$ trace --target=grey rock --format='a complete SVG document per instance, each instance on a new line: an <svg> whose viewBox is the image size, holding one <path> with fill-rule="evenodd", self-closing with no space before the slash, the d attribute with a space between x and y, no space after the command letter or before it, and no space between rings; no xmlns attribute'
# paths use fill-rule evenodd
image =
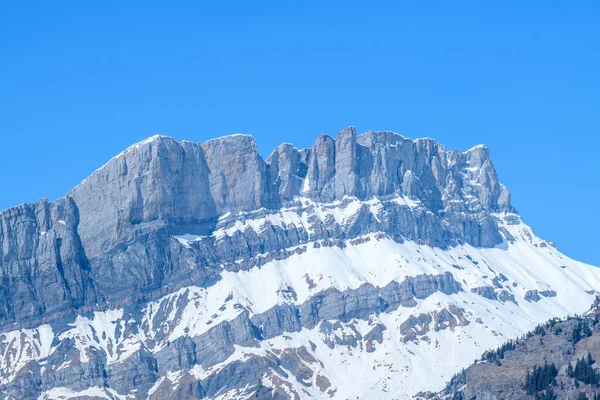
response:
<svg viewBox="0 0 600 400"><path fill-rule="evenodd" d="M311 149L299 150L288 144L280 145L266 161L261 158L254 140L248 135L234 135L198 144L157 136L133 146L107 163L61 199L51 203L45 200L8 209L0 214L0 242L2 246L0 261L1 293L7 301L0 305L0 326L33 326L74 310L88 311L99 308L106 302L121 303L142 297L148 299L176 290L186 281L208 286L218 278L220 265L239 259L248 268L261 263L255 258L261 254L263 261L286 252L288 247L315 240L353 238L371 232L386 232L397 239L402 237L435 246L462 242L489 248L503 241L500 230L490 212L513 211L508 193L499 183L487 149L479 146L465 153L447 152L443 146L430 139L411 140L391 132L370 132L357 136L354 127L341 130L336 139L326 135L320 136ZM293 205L298 194L325 203L353 195L359 199L403 195L418 201L423 207L414 209L388 201L379 223L366 208L347 227L316 221L312 235L297 227L283 228L276 226L258 233L251 230L212 243L208 241L191 250L173 242L172 235L194 233L207 236L217 228L217 217L223 214L277 209L283 205ZM475 196L479 201L464 201L469 196Z"/></svg>
<svg viewBox="0 0 600 400"><path fill-rule="evenodd" d="M210 192L215 203L218 214L222 214L228 212L247 211L255 210L268 205L268 193L266 164L260 156L254 139L248 135L234 135L211 140L202 145L204 151L209 173L208 179L204 182L210 182Z"/></svg>
<svg viewBox="0 0 600 400"><path fill-rule="evenodd" d="M465 318L464 311L460 308L455 305L449 305L448 308L443 308L439 310L433 312L434 331L438 331L448 329L453 329L458 326L465 326L469 324L469 321Z"/></svg>
<svg viewBox="0 0 600 400"><path fill-rule="evenodd" d="M247 312L243 312L231 321L224 321L209 330L205 334L198 336L194 339L196 353L195 356L197 363L207 368L225 360L234 352L234 344L249 347L257 347L256 333L254 327L251 323Z"/></svg>
<svg viewBox="0 0 600 400"><path fill-rule="evenodd" d="M266 161L268 168L268 173L270 186L271 202L274 204L291 202L297 194L301 191L303 180L307 172L307 165L301 161L301 153L289 143L284 143L276 148Z"/></svg>
<svg viewBox="0 0 600 400"><path fill-rule="evenodd" d="M305 386L310 386L310 380L313 375L313 371L305 364L301 358L297 353L295 349L285 349L279 357L280 365L287 371L291 372L298 382Z"/></svg>
<svg viewBox="0 0 600 400"><path fill-rule="evenodd" d="M376 347L375 343L379 343L379 344L383 343L383 333L387 328L382 324L376 324L374 328L364 335L363 338L366 344L366 351L370 353L375 351Z"/></svg>
<svg viewBox="0 0 600 400"><path fill-rule="evenodd" d="M518 304L516 300L514 295L507 290L504 289L500 291L498 295L498 299L502 302L505 302L510 301L516 304Z"/></svg>
<svg viewBox="0 0 600 400"><path fill-rule="evenodd" d="M536 302L540 300L541 300L541 296L539 294L538 290L534 289L533 290L529 290L525 293L524 298L527 301L531 301Z"/></svg>
<svg viewBox="0 0 600 400"><path fill-rule="evenodd" d="M428 333L430 330L430 325L433 319L431 315L423 313L415 317L412 315L404 322L399 326L400 332L403 336L403 342L414 341Z"/></svg>
<svg viewBox="0 0 600 400"><path fill-rule="evenodd" d="M421 275L407 278L400 283L394 281L385 287L381 289L381 297L386 308L389 307L391 311L399 307L397 306L411 307L416 305L416 299L423 299L435 292L439 291L445 294L453 294L462 291L462 287L454 278L450 272L439 275Z"/></svg>
<svg viewBox="0 0 600 400"><path fill-rule="evenodd" d="M107 385L122 394L128 394L134 387L136 390L136 396L143 399L159 377L157 363L153 355L145 350L137 352L132 356L119 363L111 364L107 371Z"/></svg>
<svg viewBox="0 0 600 400"><path fill-rule="evenodd" d="M471 289L471 292L475 293L481 296L492 300L496 300L497 296L493 287L489 286L483 286L481 287L476 287Z"/></svg>
<svg viewBox="0 0 600 400"><path fill-rule="evenodd" d="M556 297L557 295L556 291L552 290L543 290L545 291L540 291L539 294L545 297Z"/></svg>

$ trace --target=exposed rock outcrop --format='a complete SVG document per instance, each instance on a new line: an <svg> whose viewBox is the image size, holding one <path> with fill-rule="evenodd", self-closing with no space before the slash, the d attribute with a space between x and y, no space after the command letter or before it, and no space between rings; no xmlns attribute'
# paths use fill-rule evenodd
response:
<svg viewBox="0 0 600 400"><path fill-rule="evenodd" d="M512 211L507 191L500 186L486 147L478 147L465 152L447 152L443 146L430 139L411 140L391 132L370 132L357 136L353 127L341 131L335 139L327 135L320 136L312 148L300 151L288 144L280 145L265 162L261 157L254 139L247 135L232 135L200 144L157 136L136 144L111 160L61 199L51 203L45 200L12 208L0 213L0 275L4 284L1 290L6 301L0 306L0 327L15 323L32 326L74 309L90 310L105 302L120 303L137 296L151 296L177 289L183 280L209 285L219 273L211 270L228 260L250 259L259 254L274 254L292 246L314 240L352 238L367 232L381 231L438 246L464 242L476 246L491 247L503 241L491 212ZM219 215L274 209L295 204L298 195L319 202L339 201L349 196L363 200L396 196L416 201L416 208L390 201L384 204L384 214L378 221L366 207L350 225L336 226L326 221L314 221L312 236L304 229L274 227L261 233L246 231L206 244L202 250L187 255L170 238L177 233L208 235L216 229ZM190 271L190 257L203 268Z"/></svg>

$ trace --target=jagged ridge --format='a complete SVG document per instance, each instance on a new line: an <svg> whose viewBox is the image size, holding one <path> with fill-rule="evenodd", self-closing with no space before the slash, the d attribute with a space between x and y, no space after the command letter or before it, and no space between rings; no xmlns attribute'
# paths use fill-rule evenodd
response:
<svg viewBox="0 0 600 400"><path fill-rule="evenodd" d="M176 141L166 136L154 136L129 148L95 172L63 198L51 203L45 199L6 210L0 214L0 240L3 244L0 271L3 282L2 294L7 301L0 306L0 327L17 322L25 326L33 326L73 309L91 310L97 304L121 302L140 295L163 294L178 288L181 281L191 280L202 285L213 283L219 272L209 269L221 265L222 252L199 262L204 268L192 272L171 243L170 235L184 233L209 234L217 228L219 216L263 209L275 210L285 206L293 206L298 196L322 203L338 201L350 196L361 200L401 196L419 202L422 207L415 210L400 208L386 217L387 225L376 229L438 246L464 242L490 248L503 240L490 216L491 212L513 211L508 191L500 185L487 149L481 145L464 153L449 151L432 139L411 140L391 132L368 132L357 137L354 128L346 128L339 133L336 140L327 135L320 136L311 149L298 150L288 144L281 145L264 161L259 154L254 138L246 135L233 135L211 140L202 144ZM331 232L324 229L321 235L298 234L299 239L281 238L265 246L271 252L321 238L345 239L348 232ZM249 258L230 249L230 258Z"/></svg>

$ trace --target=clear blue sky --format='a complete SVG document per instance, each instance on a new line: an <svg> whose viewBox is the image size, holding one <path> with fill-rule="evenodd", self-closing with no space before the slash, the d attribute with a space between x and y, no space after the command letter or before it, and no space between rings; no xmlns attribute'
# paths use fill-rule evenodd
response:
<svg viewBox="0 0 600 400"><path fill-rule="evenodd" d="M0 10L0 209L43 197L58 198L117 153L133 143L156 133L197 141L236 132L253 133L264 156L283 140L308 148L319 133L335 133L349 124L360 130L391 129L410 137L434 137L449 147L464 150L476 144L487 143L503 183L512 191L514 204L542 238L555 241L571 257L600 266L599 236L600 84L600 2L368 2L204 2L123 2L53 2L3 2Z"/></svg>

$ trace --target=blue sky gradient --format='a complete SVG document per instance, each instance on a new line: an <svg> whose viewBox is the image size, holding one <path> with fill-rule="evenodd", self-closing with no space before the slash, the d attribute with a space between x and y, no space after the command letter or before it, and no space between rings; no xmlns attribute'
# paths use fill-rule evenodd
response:
<svg viewBox="0 0 600 400"><path fill-rule="evenodd" d="M254 135L264 156L283 140L300 147L309 147L320 133L335 133L347 125L355 125L359 131L389 129L410 137L433 137L451 148L464 150L482 142L488 145L502 182L513 192L513 202L527 223L543 238L556 241L562 251L579 260L600 266L599 238L600 80L600 3L596 2L409 2L215 2L125 2L117 7L98 2L6 2L0 6L0 209L46 197L57 199L126 146L157 133L200 142L237 131Z"/></svg>

